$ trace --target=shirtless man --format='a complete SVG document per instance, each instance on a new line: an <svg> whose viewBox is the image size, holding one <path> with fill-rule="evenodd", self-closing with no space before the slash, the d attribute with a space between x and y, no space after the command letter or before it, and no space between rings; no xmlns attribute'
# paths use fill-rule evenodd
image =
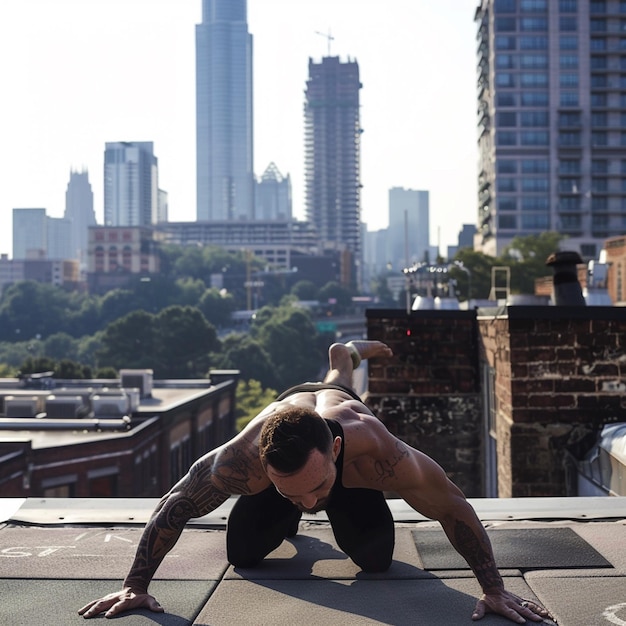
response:
<svg viewBox="0 0 626 626"><path fill-rule="evenodd" d="M385 571L391 564L394 545L394 523L382 491L396 491L415 511L440 522L450 542L470 565L483 591L471 618L480 619L488 612L498 613L520 624L527 619L537 622L550 615L543 607L506 591L496 566L489 538L469 502L432 459L393 436L360 400L352 388L352 373L362 359L391 356L392 352L385 344L375 341L357 341L333 345L329 348L329 371L323 383L308 383L287 391L254 418L244 430L227 443L201 457L160 502L146 526L122 590L89 603L78 612L87 619L103 613L110 618L130 609L147 608L158 613L165 610L146 590L163 558L174 546L188 520L208 514L234 495L239 496L228 519L227 548L229 563L239 567L254 567L287 537L296 535L301 512L326 511L339 547L366 572Z"/></svg>

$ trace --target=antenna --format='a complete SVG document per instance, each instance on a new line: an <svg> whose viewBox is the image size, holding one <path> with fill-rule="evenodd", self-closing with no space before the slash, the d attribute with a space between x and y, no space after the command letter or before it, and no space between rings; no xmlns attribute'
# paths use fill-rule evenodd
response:
<svg viewBox="0 0 626 626"><path fill-rule="evenodd" d="M317 34L326 38L327 40L327 56L330 57L331 55L331 43L334 39L335 38L331 35L330 26L327 33L324 33L319 31L315 31L315 34Z"/></svg>

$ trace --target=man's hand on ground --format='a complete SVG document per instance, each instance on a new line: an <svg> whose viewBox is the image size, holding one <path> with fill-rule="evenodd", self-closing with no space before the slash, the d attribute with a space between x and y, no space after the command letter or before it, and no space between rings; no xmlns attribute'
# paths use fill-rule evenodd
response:
<svg viewBox="0 0 626 626"><path fill-rule="evenodd" d="M153 596L147 593L136 593L130 588L124 588L123 590L113 593L91 602L86 605L77 612L85 618L94 617L104 612L107 618L115 616L125 611L141 608L146 608L152 611L162 613L164 609Z"/></svg>
<svg viewBox="0 0 626 626"><path fill-rule="evenodd" d="M524 599L503 589L503 590L485 594L478 601L472 616L472 620L479 620L487 613L492 613L499 614L509 619L514 622L522 624L529 620L536 622L542 622L544 617L556 621L545 608L536 602Z"/></svg>

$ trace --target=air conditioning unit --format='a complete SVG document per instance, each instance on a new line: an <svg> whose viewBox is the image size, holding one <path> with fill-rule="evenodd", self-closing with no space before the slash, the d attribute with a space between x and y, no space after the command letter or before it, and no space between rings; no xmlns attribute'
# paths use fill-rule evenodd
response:
<svg viewBox="0 0 626 626"><path fill-rule="evenodd" d="M31 418L36 416L39 412L39 398L36 396L6 396L4 399L4 412L7 418Z"/></svg>
<svg viewBox="0 0 626 626"><path fill-rule="evenodd" d="M120 372L120 381L122 389L130 389L135 388L139 389L141 398L151 397L153 378L153 369L122 369Z"/></svg>
<svg viewBox="0 0 626 626"><path fill-rule="evenodd" d="M73 396L67 395L60 396L50 395L45 399L45 411L48 418L60 419L67 418L74 419L84 417L85 413L85 406L80 395Z"/></svg>
<svg viewBox="0 0 626 626"><path fill-rule="evenodd" d="M95 417L102 417L106 416L113 417L119 417L128 414L129 406L129 397L124 393L118 393L117 395L109 394L100 395L100 394L92 395L91 402Z"/></svg>

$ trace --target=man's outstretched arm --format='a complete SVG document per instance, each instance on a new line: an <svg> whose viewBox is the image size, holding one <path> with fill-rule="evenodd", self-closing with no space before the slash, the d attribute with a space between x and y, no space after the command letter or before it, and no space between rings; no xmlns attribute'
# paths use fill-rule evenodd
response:
<svg viewBox="0 0 626 626"><path fill-rule="evenodd" d="M214 451L195 463L187 475L162 498L146 526L139 542L134 560L121 590L89 603L78 611L86 618L91 618L104 612L106 617L112 617L125 611L140 608L145 608L162 613L163 609L154 597L147 593L148 587L156 571L163 559L176 543L189 519L205 515L216 509L234 493L241 493L240 489L245 488L245 481L236 481L231 477L230 484L224 484L215 480L214 469L216 455Z"/></svg>

